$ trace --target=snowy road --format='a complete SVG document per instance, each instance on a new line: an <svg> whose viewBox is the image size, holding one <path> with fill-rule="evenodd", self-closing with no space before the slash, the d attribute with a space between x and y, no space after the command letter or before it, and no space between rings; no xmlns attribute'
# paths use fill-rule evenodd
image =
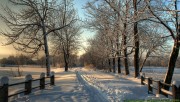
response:
<svg viewBox="0 0 180 102"><path fill-rule="evenodd" d="M122 77L123 76L119 76L112 74L106 73L98 71L92 71L94 70L88 71L90 70L82 69L84 70L79 70L81 74L88 83L95 87L100 91L102 92L102 94L106 95L109 101L112 102L121 102L125 100L143 100L150 96L152 96L151 95L147 93L147 86L141 85L139 79L131 78L127 79Z"/></svg>
<svg viewBox="0 0 180 102"><path fill-rule="evenodd" d="M64 72L62 69L58 69L54 70L56 74L56 85L52 87L48 87L47 86L45 90L39 90L35 91L29 95L18 98L15 102L21 102L19 101L26 102L121 102L127 99L130 100L144 99L148 97L147 91L147 87L145 86L140 85L139 81L136 80L134 81L126 79L127 78L120 77L111 73L111 74L98 71L95 71L78 68L79 69L72 69L68 72Z"/></svg>

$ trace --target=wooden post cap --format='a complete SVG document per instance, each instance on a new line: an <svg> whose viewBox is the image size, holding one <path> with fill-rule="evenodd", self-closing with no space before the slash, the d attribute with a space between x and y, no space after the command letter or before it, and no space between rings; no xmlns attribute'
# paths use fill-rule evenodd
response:
<svg viewBox="0 0 180 102"><path fill-rule="evenodd" d="M4 84L8 84L9 80L10 79L6 76L5 76L1 78L0 82L0 86L3 86Z"/></svg>
<svg viewBox="0 0 180 102"><path fill-rule="evenodd" d="M33 80L32 79L32 75L31 74L27 74L25 77L25 81Z"/></svg>
<svg viewBox="0 0 180 102"><path fill-rule="evenodd" d="M52 71L50 75L50 76L54 76L55 72Z"/></svg>
<svg viewBox="0 0 180 102"><path fill-rule="evenodd" d="M40 78L44 78L45 77L45 73L41 73L40 76Z"/></svg>

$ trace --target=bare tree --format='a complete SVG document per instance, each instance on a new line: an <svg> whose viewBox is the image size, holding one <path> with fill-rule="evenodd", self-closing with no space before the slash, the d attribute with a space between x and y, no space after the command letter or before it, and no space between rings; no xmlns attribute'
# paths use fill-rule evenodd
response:
<svg viewBox="0 0 180 102"><path fill-rule="evenodd" d="M68 69L70 61L70 56L74 54L76 54L78 47L79 49L80 39L80 28L81 28L77 22L73 22L70 26L65 28L60 31L55 32L54 36L53 36L51 41L54 43L54 48L55 52L60 52L64 57L63 56L65 67L65 71L68 71ZM57 23L64 26L68 24L69 22L73 21L77 21L78 17L75 10L73 6L72 0L63 0L61 3L61 7L60 5L59 10L60 13L57 14L58 18L59 16Z"/></svg>
<svg viewBox="0 0 180 102"><path fill-rule="evenodd" d="M43 48L46 56L46 62L47 76L49 76L50 72L49 50L48 47L48 38L47 38L49 34L66 27L67 26L72 22L68 22L64 25L56 26L56 20L54 19L58 18L55 15L57 11L57 8L59 4L56 0L9 0L10 3L18 8L18 7L23 9L19 9L19 12L16 11L9 7L4 7L4 12L5 10L6 15L2 15L2 13L0 16L4 21L9 29L9 32L3 31L0 33L6 37L8 42L5 44L8 45L13 44L16 49L22 51L34 54Z"/></svg>
<svg viewBox="0 0 180 102"><path fill-rule="evenodd" d="M138 28L139 28L140 44L141 56L142 62L140 66L140 72L142 72L143 67L147 59L152 56L161 56L166 53L167 53L166 48L167 50L167 43L168 39L166 38L162 38L162 36L164 32L161 30L162 28L160 25L152 22L146 21L145 20L142 24L142 22L140 23ZM144 59L142 58L143 56L144 58Z"/></svg>
<svg viewBox="0 0 180 102"><path fill-rule="evenodd" d="M180 26L179 21L178 6L178 0L170 0L168 3L168 5L164 5L164 2L166 1L156 0L158 1L150 0L146 0L150 13L155 17L155 20L152 20L157 23L162 24L163 27L167 30L167 34L170 34L165 37L171 37L173 39L174 43L172 51L170 55L169 61L168 68L165 78L164 77L164 82L170 84L172 80L173 75L176 62L177 58L179 54L179 49L180 45L179 40L180 42ZM165 89L169 89L168 85L167 87L166 85ZM156 3L157 5L152 5ZM166 15L166 17L163 16Z"/></svg>
<svg viewBox="0 0 180 102"><path fill-rule="evenodd" d="M131 6L132 2L129 0L124 1L116 0L105 0L98 2L94 1L89 3L88 7L92 9L87 9L88 13L92 16L87 16L91 18L90 21L94 22L89 25L93 26L97 30L99 31L104 30L105 35L107 35L111 36L109 40L110 40L111 51L110 58L111 60L112 58L113 69L115 69L115 63L114 65L115 59L113 58L118 58L118 73L121 73L120 64L120 58L122 58L124 59L125 71L126 74L129 74L128 61L128 55L132 53L134 48L133 45L130 45L132 41L130 35L131 35L132 25L130 21L131 19L132 21L131 14ZM132 49L129 51L130 47Z"/></svg>
<svg viewBox="0 0 180 102"><path fill-rule="evenodd" d="M90 42L95 42L97 43L93 43L89 44L93 47L93 49L97 49L99 50L94 50L97 57L97 53L100 52L99 55L100 55L99 58L103 58L105 59L101 61L108 61L110 63L112 58L112 66L109 66L109 70L110 72L113 67L113 72L115 72L115 51L116 53L115 46L115 41L116 37L114 36L116 31L115 32L115 28L116 27L112 26L116 24L112 21L114 21L114 17L115 17L112 10L107 7L109 5L104 5L100 3L98 8L97 8L94 3L97 1L93 1L95 2L91 2L87 3L86 8L88 15L88 19L87 28L89 28L97 31L97 38L95 38ZM94 47L95 44L97 48L94 48ZM100 51L103 50L102 52ZM101 48L103 49L100 49Z"/></svg>

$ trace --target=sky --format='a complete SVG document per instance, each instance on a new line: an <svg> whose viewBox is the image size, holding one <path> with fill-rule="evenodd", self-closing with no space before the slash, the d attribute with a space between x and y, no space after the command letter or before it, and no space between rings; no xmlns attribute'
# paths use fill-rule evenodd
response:
<svg viewBox="0 0 180 102"><path fill-rule="evenodd" d="M18 52L18 54L22 52L19 52L15 50L14 50L13 46L9 45L7 46L3 46L3 42L6 41L4 38L0 37L0 59L4 57L8 57L10 55L16 55ZM85 19L84 13L85 15L85 10L83 8L87 1L90 1L88 0L74 0L74 6L77 11L80 18L80 19L84 20L82 19ZM86 30L88 29L83 28L82 31L82 40L81 40L83 45L85 46L87 43L86 44L87 39L93 37L94 33L90 31ZM0 18L0 29L4 29L5 27L3 22ZM0 0L0 6L5 5L7 2L7 0ZM84 52L82 51L80 51L79 54L80 55ZM0 11L1 14L3 12L1 11Z"/></svg>
<svg viewBox="0 0 180 102"><path fill-rule="evenodd" d="M1 37L0 38L0 59L4 57L8 57L10 55L16 55L17 53L21 53L15 50L14 49L12 46L2 46L4 41L6 40ZM83 9L86 3L87 2L90 0L74 0L74 6L77 11L80 18L80 19L84 20L85 18L85 10ZM93 36L95 33L84 28L82 30L82 40L81 40L83 45L86 46L87 44L87 39L93 37ZM3 5L5 5L7 2L7 0L0 0L0 6ZM4 27L5 29L4 24L0 18L0 29L4 29ZM80 51L79 54L80 55L84 52L82 51ZM178 6L179 8L180 10L180 6ZM2 13L1 9L0 12L1 13Z"/></svg>
<svg viewBox="0 0 180 102"><path fill-rule="evenodd" d="M85 11L84 7L89 0L74 0L74 6L75 8L78 12L78 14L81 20L84 20L85 18ZM87 44L87 40L88 38L92 38L93 36L94 34L95 36L95 33L86 29L87 28L82 28L82 35L81 33L82 37L82 39L83 43L82 41L83 46L86 46ZM79 53L79 55L83 54L84 52L82 49Z"/></svg>

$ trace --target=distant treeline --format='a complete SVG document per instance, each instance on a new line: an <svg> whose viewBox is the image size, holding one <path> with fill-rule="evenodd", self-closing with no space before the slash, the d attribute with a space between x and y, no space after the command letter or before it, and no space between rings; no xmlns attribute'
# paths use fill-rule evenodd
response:
<svg viewBox="0 0 180 102"><path fill-rule="evenodd" d="M39 65L43 63L42 58L35 60L34 60L29 56L27 56L22 54L18 56L14 56L12 55L6 58L2 58L0 61L1 67L11 66L24 65Z"/></svg>
<svg viewBox="0 0 180 102"><path fill-rule="evenodd" d="M28 65L38 65L42 67L45 67L45 57L43 56L39 58L32 58L31 56L27 56L22 54L17 56L12 55L6 58L4 58L0 59L0 63L1 67L15 66ZM64 56L51 56L50 58L50 62L51 66L56 67L64 67L64 62L62 57ZM75 55L71 55L70 66L71 67L75 67L79 65L78 58L79 57Z"/></svg>
<svg viewBox="0 0 180 102"><path fill-rule="evenodd" d="M109 64L107 61L99 57L95 56L93 56L89 53L85 53L85 54L81 56L80 61L85 66L89 67L89 66L98 68L99 69L103 69L107 68L105 69L109 68ZM168 56L158 56L156 57L149 57L146 61L144 65L145 66L163 67L167 67L168 66L168 62L169 60ZM130 58L129 56L128 61L129 66L133 66L133 60L131 56ZM176 68L180 68L180 57L178 57L177 60L176 64ZM124 67L124 63L122 62L121 61L121 66ZM111 63L110 62L111 66L110 67L112 67L112 59L110 59ZM140 64L141 64L143 60L141 58L140 60ZM115 63L116 68L117 67L117 63ZM117 62L117 58L115 61ZM120 59L123 60L123 58Z"/></svg>

